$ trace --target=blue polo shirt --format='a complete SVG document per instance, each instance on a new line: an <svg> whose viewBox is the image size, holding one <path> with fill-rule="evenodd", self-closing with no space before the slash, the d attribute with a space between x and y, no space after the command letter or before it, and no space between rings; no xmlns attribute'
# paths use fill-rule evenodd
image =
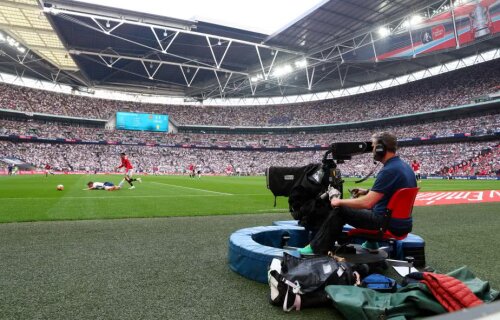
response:
<svg viewBox="0 0 500 320"><path fill-rule="evenodd" d="M386 208L389 201L392 196L398 189L405 188L413 188L417 186L417 184L414 172L408 164L399 158L399 156L395 156L387 161L384 166L380 171L371 190L377 192L382 193L384 195L380 201L376 203L372 210L376 213L381 215L385 214ZM390 219L389 228L391 231L404 230L410 228L411 230L412 222L412 218L408 219L402 220Z"/></svg>

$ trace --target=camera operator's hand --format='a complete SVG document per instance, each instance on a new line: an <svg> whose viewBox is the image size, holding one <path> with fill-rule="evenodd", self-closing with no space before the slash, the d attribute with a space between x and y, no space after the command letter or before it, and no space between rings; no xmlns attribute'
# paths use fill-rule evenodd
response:
<svg viewBox="0 0 500 320"><path fill-rule="evenodd" d="M358 198L359 196L363 196L367 194L368 194L369 190L365 189L357 188L353 188L355 189L350 190L351 196L354 198Z"/></svg>
<svg viewBox="0 0 500 320"><path fill-rule="evenodd" d="M339 198L332 198L330 202L331 206L334 207L339 207L340 205L341 199Z"/></svg>

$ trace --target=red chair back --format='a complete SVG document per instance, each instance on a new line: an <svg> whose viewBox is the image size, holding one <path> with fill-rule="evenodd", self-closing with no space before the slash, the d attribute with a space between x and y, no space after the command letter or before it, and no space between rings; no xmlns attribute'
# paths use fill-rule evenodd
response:
<svg viewBox="0 0 500 320"><path fill-rule="evenodd" d="M406 188L398 189L392 196L387 206L387 211L385 216L386 222L383 227L378 230L360 229L353 229L347 232L348 237L352 237L355 236L375 240L394 239L401 240L406 238L407 234L398 236L391 233L387 228L389 221L388 219L407 219L411 217L415 199L420 188L417 187L413 188Z"/></svg>
<svg viewBox="0 0 500 320"><path fill-rule="evenodd" d="M414 188L405 188L399 189L394 193L389 202L387 208L391 213L391 218L396 219L406 219L411 217L415 199L420 188L416 187Z"/></svg>

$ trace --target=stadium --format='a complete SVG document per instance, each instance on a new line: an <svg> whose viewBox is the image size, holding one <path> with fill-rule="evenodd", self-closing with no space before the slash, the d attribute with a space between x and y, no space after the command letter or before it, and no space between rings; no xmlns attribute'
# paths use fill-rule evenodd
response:
<svg viewBox="0 0 500 320"><path fill-rule="evenodd" d="M63 0L0 0L0 281L0 319L261 319L300 316L306 319L350 318L334 307L309 308L290 314L268 303L269 285L252 281L231 270L228 264L229 238L238 230L292 220L287 197L275 197L266 186L266 170L271 167L295 168L321 163L324 154L336 144L370 141L373 133L392 132L398 139L397 155L406 163L419 163L419 191L413 212L413 232L425 240L425 264L443 275L465 265L494 290L500 289L499 255L500 193L500 0L392 1L332 0L310 1L272 30L253 29L204 16L199 18L174 17L155 8L150 13L141 10L149 5L118 6L102 2ZM336 163L344 178L343 198L350 198L348 188L372 188L381 169L368 149ZM249 23L257 28L274 19L288 3L275 10L270 3L253 3L260 15ZM226 18L251 9L208 1ZM491 302L484 313L499 317L500 305ZM465 319L480 318L473 310L460 314Z"/></svg>

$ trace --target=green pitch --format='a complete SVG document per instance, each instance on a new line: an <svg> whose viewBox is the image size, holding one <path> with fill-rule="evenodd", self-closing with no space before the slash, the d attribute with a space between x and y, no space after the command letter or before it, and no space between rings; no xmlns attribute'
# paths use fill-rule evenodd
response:
<svg viewBox="0 0 500 320"><path fill-rule="evenodd" d="M108 181L118 184L122 177L118 175L105 176L101 175L52 175L48 177L40 176L20 176L0 177L0 198L2 205L0 222L9 222L59 220L103 219L116 218L182 216L218 215L254 213L287 212L287 202L285 198L279 197L275 208L274 198L267 188L264 177L216 177L206 176L199 179L186 176L144 176L142 184L135 182L136 189L128 190L129 185L125 183L122 190L112 192L95 190L84 191L87 181ZM498 188L498 181L428 180L421 183L421 191L473 190L492 189ZM345 184L345 190L359 186L348 179ZM374 182L369 180L360 185L367 188ZM58 184L63 184L65 188L62 192L55 189Z"/></svg>
<svg viewBox="0 0 500 320"><path fill-rule="evenodd" d="M30 176L0 177L0 221L76 220L26 223L0 223L0 303L0 318L5 319L201 319L287 319L300 317L306 319L344 319L332 308L305 309L297 313L284 313L280 308L271 306L267 300L269 289L267 285L248 280L231 271L227 265L227 245L230 234L241 228L271 225L273 221L291 219L285 198L278 198L277 207L273 207L274 198L266 188L264 177L203 177L199 180L183 176L145 176L134 190L123 189L115 192L82 190L88 180L119 182L122 176ZM497 266L500 262L498 227L500 223L500 203L423 207L416 207L414 211L414 232L426 239L426 263L440 272L448 272L466 264L479 277L490 282L493 288L498 289L500 285L500 273ZM420 185L422 191L499 189L498 181L471 181L423 180ZM345 184L345 191L358 185L349 180ZM160 216L172 216L167 219L139 219ZM55 191L58 184L66 186L64 191ZM374 181L366 181L361 187L370 187ZM133 217L138 219L107 219Z"/></svg>

